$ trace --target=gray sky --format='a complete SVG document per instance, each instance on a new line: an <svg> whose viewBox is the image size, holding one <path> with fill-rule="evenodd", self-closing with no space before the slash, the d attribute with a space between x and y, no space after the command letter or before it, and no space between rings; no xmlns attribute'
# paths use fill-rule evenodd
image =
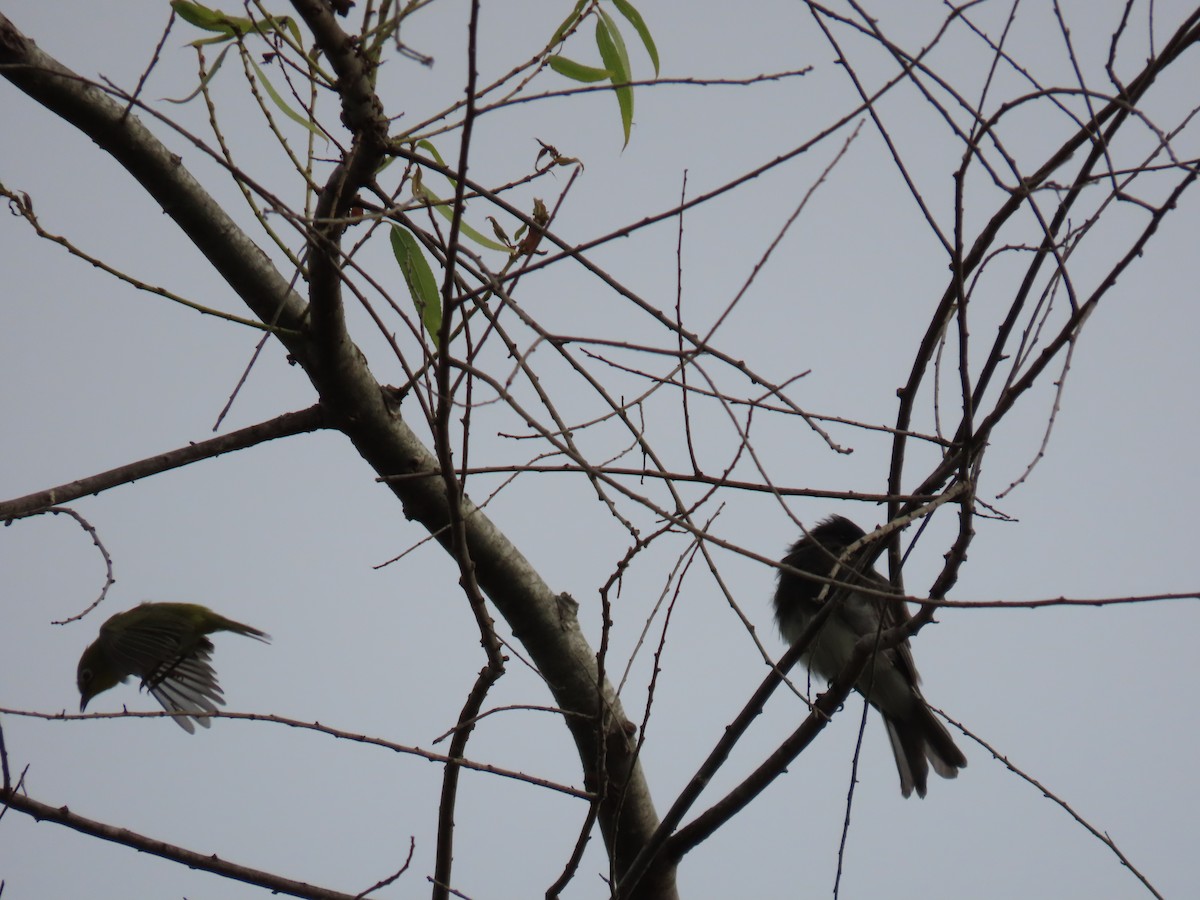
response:
<svg viewBox="0 0 1200 900"><path fill-rule="evenodd" d="M166 474L72 504L99 530L118 578L104 605L80 624L51 626L92 602L105 573L91 539L64 515L21 520L0 533L7 599L0 637L0 707L74 712L76 660L105 617L147 599L197 601L272 633L272 647L220 634L215 659L231 710L269 712L425 747L451 726L483 657L450 559L429 544L382 570L374 568L425 537L341 436L298 436ZM1047 454L1023 485L996 501L1037 453L1053 394L1036 390L993 437L978 493L1018 522L982 521L952 599L1086 598L1197 590L1195 456L1198 202L1193 191L1100 306L1076 349ZM1194 849L1198 605L1195 600L1108 608L944 611L913 643L928 697L1114 840L1164 896L1186 896L1200 880ZM4 715L8 752L34 798L202 852L354 893L397 870L416 840L411 870L379 897L423 896L428 890L441 769L421 760L270 724L222 720L192 738L160 718L57 723ZM257 333L134 291L33 235L17 217L0 218L0 372L4 446L0 496L11 498L206 438L257 342ZM479 120L472 176L488 184L528 172L541 139L586 162L554 228L578 243L673 206L686 168L693 196L792 149L847 112L853 93L811 18L798 4L764 2L731 16L727 3L675 4L642 2L668 77L736 78L813 66L809 75L747 88L668 86L639 90L632 141L623 152L614 98L600 94L523 105ZM788 392L804 409L889 425L917 342L947 281L947 259L868 122L712 342L778 384L808 371ZM1111 851L974 741L958 738L971 763L956 782L934 781L925 800L902 800L882 727L869 715L842 880L842 897L1147 897ZM32 196L43 226L145 281L240 315L246 310L132 180L89 142L6 84L0 85L0 181ZM783 778L681 866L684 897L830 895L861 704L857 696ZM661 813L765 674L762 658L705 567L690 571L673 614L643 760ZM557 876L582 823L583 802L495 777L466 773L460 797L454 886L476 900L539 896ZM687 214L682 300L690 328L706 334L859 120L809 153ZM10 813L0 820L0 871L7 897L248 897L253 890ZM599 590L630 543L581 477L525 476L487 509L555 589L572 593L590 638L600 637ZM165 3L129 3L101 18L88 3L15 1L3 10L44 49L81 74L135 85L166 19ZM885 435L831 425L852 455L834 454L796 417L756 419L753 445L774 482L790 486L882 493L890 444ZM671 347L674 339L578 268L562 263L522 282L521 305L557 330ZM437 58L432 69L392 60L380 81L401 122L417 122L462 92L463 4L434 6L414 17L404 42ZM577 757L558 719L516 710L485 719L469 745L469 757L580 786ZM952 230L952 174L963 148L908 88L879 108L942 230ZM675 221L598 248L592 258L662 310L675 305ZM481 66L485 82L529 57L569 10L568 2L485 4ZM686 541L672 536L635 561L615 598L612 663L624 667ZM296 179L241 96L240 68L231 57L216 79L242 166L297 205ZM799 530L769 495L726 492L714 535L769 556L780 556ZM224 431L313 403L312 386L270 345L235 404ZM797 725L804 705L780 692L696 809L717 800ZM718 548L721 575L772 654L783 651L771 619L772 569ZM1038 4L1017 20L1011 51L1047 84L1073 84L1050 13ZM1084 72L1097 91L1120 3L1063 4ZM535 453L512 414L496 404L476 412L471 460L478 465L523 461ZM930 63L975 99L990 58L959 25ZM1064 116L1031 111L1004 135L1028 169L1070 133ZM181 97L194 86L193 31L175 30L145 96ZM673 467L688 468L675 394L658 393L646 408L648 435ZM702 465L713 475L727 466L737 436L718 406L703 406L693 422ZM910 51L926 44L942 14L935 4L890 5L881 27ZM573 423L591 418L601 406L542 346L534 356ZM926 591L941 566L952 517L941 516L905 568L909 591ZM974 297L973 327L983 336L1017 288L1004 259ZM1180 93L1200 82L1193 57L1146 104L1169 126L1198 101ZM487 706L551 702L540 682L515 658ZM167 140L240 222L251 222L237 193L195 149ZM884 520L882 507L793 498L788 509L804 523L838 511L869 527ZM1078 251L1073 276L1089 291L1122 245L1104 233ZM629 715L640 722L661 613L622 693ZM895 72L870 43L848 38L845 50L872 86ZM353 326L382 382L404 378L358 311ZM567 897L603 896L598 835ZM157 708L129 684L94 700L95 712ZM999 195L981 179L970 184L967 229L979 229ZM580 438L597 461L629 445L619 428L599 428ZM1145 3L1117 69L1129 76L1144 59ZM1156 47L1189 10L1185 3L1155 4ZM382 234L363 257L404 294ZM568 171L516 193L518 206L557 196ZM202 104L158 107L208 139ZM646 381L594 364L615 394L636 395ZM982 4L974 21L997 34L1008 6ZM756 393L728 368L708 364L724 389ZM480 476L468 489L480 502L500 481ZM1181 155L1196 158L1195 126L1177 139ZM995 96L1018 93L1017 80L1002 72ZM631 43L636 72L649 76L644 54ZM1116 211L1114 222L1142 222L1133 208ZM666 374L668 363L619 357ZM585 39L574 55L595 62ZM927 396L919 427L932 428ZM502 378L513 364L492 355Z"/></svg>

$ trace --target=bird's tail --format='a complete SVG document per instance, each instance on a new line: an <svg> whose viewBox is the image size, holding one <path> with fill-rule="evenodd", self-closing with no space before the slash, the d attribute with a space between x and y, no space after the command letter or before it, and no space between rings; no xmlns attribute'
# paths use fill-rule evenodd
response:
<svg viewBox="0 0 1200 900"><path fill-rule="evenodd" d="M219 622L211 631L225 630L256 639L265 643L270 643L272 637L267 633L258 629L240 622L221 616L217 616Z"/></svg>
<svg viewBox="0 0 1200 900"><path fill-rule="evenodd" d="M885 716L885 724L896 761L903 796L909 797L914 789L920 797L926 796L928 773L931 765L936 773L943 778L952 779L956 777L959 769L966 767L968 761L943 724L925 703L921 702L912 710L912 714L902 719Z"/></svg>

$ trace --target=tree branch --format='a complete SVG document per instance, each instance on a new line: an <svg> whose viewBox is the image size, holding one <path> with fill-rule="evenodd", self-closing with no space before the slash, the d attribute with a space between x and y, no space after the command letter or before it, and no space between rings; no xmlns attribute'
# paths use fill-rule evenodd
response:
<svg viewBox="0 0 1200 900"><path fill-rule="evenodd" d="M284 414L268 421L256 424L222 436L186 446L55 487L0 503L0 520L7 522L20 518L39 514L52 507L195 462L253 446L274 439L291 436L329 427L323 408L317 404L306 409Z"/></svg>
<svg viewBox="0 0 1200 900"><path fill-rule="evenodd" d="M26 814L38 821L54 822L76 831L129 847L165 859L183 864L190 868L213 873L223 877L262 887L276 893L312 900L355 900L355 895L316 886L223 860L214 854L205 854L190 850L73 813L67 806L53 807L8 787L0 789L0 801L4 806Z"/></svg>

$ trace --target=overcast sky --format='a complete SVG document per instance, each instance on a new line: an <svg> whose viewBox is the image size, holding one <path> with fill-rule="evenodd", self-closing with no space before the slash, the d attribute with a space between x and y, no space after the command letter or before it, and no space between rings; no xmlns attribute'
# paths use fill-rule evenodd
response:
<svg viewBox="0 0 1200 900"><path fill-rule="evenodd" d="M452 563L434 543L376 569L426 536L341 435L296 436L169 473L71 504L97 528L118 579L100 610L66 628L50 624L86 608L103 586L104 563L88 535L64 515L18 520L0 534L5 593L0 640L0 708L74 712L77 657L107 616L147 599L198 601L273 634L272 646L218 634L215 661L231 710L276 713L427 748L451 726L484 657ZM1200 202L1193 191L1097 309L1077 346L1046 455L1019 488L997 500L1040 450L1054 376L993 435L978 493L1015 522L981 520L953 600L1084 598L1198 590L1195 459ZM1190 895L1200 883L1195 837L1199 603L1189 600L1135 606L946 611L913 642L927 697L1109 836L1165 897ZM3 715L8 755L36 799L198 851L353 893L395 872L416 842L411 870L378 897L426 895L442 769L421 760L272 724L225 720L191 737L162 718L59 722ZM749 87L664 86L639 90L632 139L623 151L615 100L601 93L515 107L479 120L472 175L496 185L528 173L541 140L586 163L555 224L558 235L580 243L675 205L686 169L692 197L795 148L846 113L856 101L843 69L800 3L676 4L643 0L667 77L737 78L813 67L807 74ZM252 353L259 333L135 291L34 235L18 217L0 216L0 420L4 421L0 498L16 497L206 438ZM807 410L889 425L917 343L948 280L948 260L869 120L712 341L776 384L791 381L789 395ZM902 800L884 731L873 712L866 728L841 886L844 898L1149 896L1109 849L972 739L957 738L971 762L956 782L934 779L927 798ZM44 227L140 279L239 315L247 310L133 180L85 138L0 81L0 182L31 195ZM862 702L856 697L786 775L680 867L684 897L831 895ZM706 567L694 566L675 605L643 761L661 814L766 672L762 657ZM454 887L476 900L541 896L562 869L586 810L581 800L470 772L460 791ZM682 263L684 312L694 332L710 332L785 221L860 123L860 118L811 151L687 215ZM7 897L250 897L256 891L10 812L0 820L0 875ZM487 511L554 588L574 595L589 638L600 638L599 590L630 543L582 477L528 475L496 497ZM166 3L130 2L103 16L88 2L9 0L3 13L76 73L134 87L167 19ZM797 417L765 416L754 432L755 450L775 484L839 491L884 492L890 443L886 435L832 424L831 436L855 452L835 454ZM436 64L389 61L380 82L390 112L416 123L462 93L465 4L442 1L414 16L403 40ZM579 268L559 264L522 283L518 301L557 330L671 348L675 339ZM910 87L893 93L879 110L943 232L953 228L953 174L964 149ZM468 756L581 787L577 754L555 716L517 710L486 719L470 742ZM599 248L592 257L615 278L665 311L675 306L677 221L672 220ZM480 80L494 79L537 51L572 4L528 1L484 5ZM677 535L636 559L615 597L612 671L621 671L688 541ZM297 181L242 94L240 65L231 57L215 81L242 166L298 207ZM315 402L310 382L269 344L221 429L226 432ZM726 491L714 536L777 558L799 530L770 495ZM1076 84L1048 3L1029 3L1013 28L1011 51L1044 84ZM195 87L194 32L177 26L143 95L209 140L203 104L160 104ZM772 568L718 548L721 577L771 653L783 653L771 617ZM801 721L805 706L780 692L699 805L700 810L737 782ZM1107 93L1103 67L1121 2L1061 4L1088 86ZM958 23L930 63L967 97L977 98L991 60L982 43ZM515 416L492 405L475 418L472 463L485 466L531 459ZM886 34L913 53L931 39L945 14L938 3L873 4ZM1030 111L1003 135L1029 170L1073 130L1063 114ZM1196 50L1146 104L1169 128L1200 103ZM659 394L646 410L648 434L672 467L689 468L676 395ZM733 427L714 403L692 422L704 470L719 475L737 445ZM926 591L940 569L954 517L941 516L904 569L909 592ZM194 149L158 126L157 131L240 222L253 225L235 188ZM572 424L592 418L601 405L541 347L535 353ZM487 706L551 703L539 680L514 658ZM886 518L880 506L794 497L790 515L808 524L837 511L870 528ZM1129 231L1116 226L1081 249L1072 274L1090 291ZM974 299L983 335L1018 288L1001 263ZM840 31L859 74L875 87L896 71L877 47ZM640 722L661 613L622 693L628 713ZM399 383L404 375L357 310L351 320L381 382ZM1117 70L1131 76L1146 58L1147 3L1137 3ZM598 834L567 897L604 896ZM88 711L155 710L153 700L129 684L97 698ZM585 431L582 441L599 462L630 443L614 428ZM968 198L969 234L995 211L998 194L979 181ZM1186 3L1154 4L1155 48L1191 10ZM998 36L1010 5L982 3L971 21ZM635 396L647 382L595 363L616 395ZM384 240L363 258L403 293ZM515 196L556 199L567 169ZM1028 88L1004 69L991 106ZM712 364L721 387L754 396L744 378ZM1198 157L1195 125L1175 140L1182 158ZM481 502L501 480L478 477L468 489ZM631 42L636 74L650 77L644 53ZM669 363L640 357L635 363L666 375ZM456 136L441 137L440 152L457 157ZM495 373L506 378L513 364L494 354ZM585 33L576 56L597 62ZM933 428L927 400L918 427Z"/></svg>

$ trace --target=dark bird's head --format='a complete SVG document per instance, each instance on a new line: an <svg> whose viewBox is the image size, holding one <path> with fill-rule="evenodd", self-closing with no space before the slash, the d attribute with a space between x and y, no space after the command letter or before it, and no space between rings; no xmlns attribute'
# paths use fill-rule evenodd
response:
<svg viewBox="0 0 1200 900"><path fill-rule="evenodd" d="M865 533L857 524L845 517L836 515L823 520L793 545L782 562L786 566L824 578L829 578L835 564L850 545L864 537ZM823 582L802 577L781 568L779 575L779 586L776 597L777 608L781 597L788 597L798 601L815 601L823 588ZM837 580L848 580L852 573L848 567L852 561L843 559Z"/></svg>
<svg viewBox="0 0 1200 900"><path fill-rule="evenodd" d="M79 662L77 670L77 685L81 698L79 711L84 712L87 705L96 695L113 687L123 680L121 674L112 664L101 641L98 640L86 648Z"/></svg>

